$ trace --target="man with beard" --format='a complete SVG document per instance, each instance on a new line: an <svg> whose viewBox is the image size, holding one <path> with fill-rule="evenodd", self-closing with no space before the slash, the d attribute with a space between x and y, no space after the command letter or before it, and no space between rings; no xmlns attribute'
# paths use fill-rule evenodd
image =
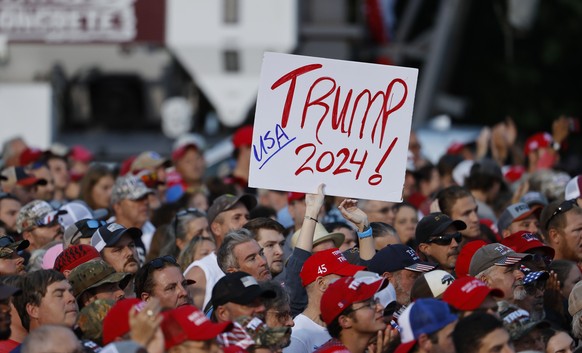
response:
<svg viewBox="0 0 582 353"><path fill-rule="evenodd" d="M283 271L284 263L284 254L285 238L283 234L285 231L284 227L278 222L269 218L263 217L253 219L245 224L243 228L248 229L252 234L262 249L267 262L268 267L272 276L275 277Z"/></svg>
<svg viewBox="0 0 582 353"><path fill-rule="evenodd" d="M455 266L459 252L459 244L462 239L461 231L466 229L466 224L462 221L456 220L454 221L446 215L442 213L432 213L422 218L416 227L415 236L418 247L418 252L429 261L437 263L444 270L454 275Z"/></svg>
<svg viewBox="0 0 582 353"><path fill-rule="evenodd" d="M54 240L61 240L63 235L63 230L58 220L58 216L67 212L65 211L55 211L46 201L36 200L24 205L19 212L16 225L17 231L22 234L22 238L29 241L30 244L27 250L31 253L35 250L39 249Z"/></svg>
<svg viewBox="0 0 582 353"><path fill-rule="evenodd" d="M10 236L7 235L0 237L0 275L24 275L25 273L24 258L19 255L19 252L29 247L29 241L23 240L17 242Z"/></svg>
<svg viewBox="0 0 582 353"><path fill-rule="evenodd" d="M377 252L368 264L368 270L374 272L390 281L394 286L396 293L396 302L402 305L408 305L410 302L411 290L415 280L423 273L433 270L435 267L432 263L421 262L421 260L413 249L406 245L400 244L392 244Z"/></svg>
<svg viewBox="0 0 582 353"><path fill-rule="evenodd" d="M118 301L124 298L124 294L123 290L127 285L131 279L131 275L127 273L116 272L114 268L99 258L98 260L90 261L83 263L74 268L70 273L68 279L71 284L80 309L82 309L97 300L113 300Z"/></svg>
<svg viewBox="0 0 582 353"><path fill-rule="evenodd" d="M176 260L171 256L164 256L152 260L148 262L137 271L134 281L134 288L136 297L146 302L151 298L158 298L162 309L173 309L184 305L188 305L192 304L192 299L189 295L187 288L193 281L185 279Z"/></svg>
<svg viewBox="0 0 582 353"><path fill-rule="evenodd" d="M546 283L549 277L548 271L532 271L529 269L522 266L521 270L524 272L525 276L523 280L524 288L526 294L523 299L516 299L515 303L518 307L527 311L530 315L532 320L541 320L545 317L544 304L544 295L546 287Z"/></svg>
<svg viewBox="0 0 582 353"><path fill-rule="evenodd" d="M55 270L38 270L27 274L22 281L22 295L14 297L14 304L22 321L22 325L29 333L42 326L51 324L64 326L73 329L77 321L79 310L71 286L62 273Z"/></svg>
<svg viewBox="0 0 582 353"><path fill-rule="evenodd" d="M0 219L5 225L7 234L12 234L16 232L16 223L18 214L20 209L22 205L18 198L10 193L6 193L0 192Z"/></svg>
<svg viewBox="0 0 582 353"><path fill-rule="evenodd" d="M578 262L582 261L582 232L579 231L582 229L582 209L577 205L576 200L568 200L563 202L555 201L546 206L541 215L541 224L543 236L546 241L555 251L555 260L561 260L563 259Z"/></svg>
<svg viewBox="0 0 582 353"><path fill-rule="evenodd" d="M137 272L139 267L135 242L142 234L138 228L126 228L119 224L115 223L98 228L93 235L91 239L91 244L100 254L104 261L110 265L118 272L123 272L133 274Z"/></svg>
<svg viewBox="0 0 582 353"><path fill-rule="evenodd" d="M315 353L329 353L338 352L364 353L368 347L370 339L379 335L379 331L383 331L387 328L383 320L383 307L374 297L386 281L382 278L373 280L357 279L350 277L344 277L330 284L323 294L321 300L321 318L325 323L332 340L317 349ZM382 342L383 335L378 339Z"/></svg>
<svg viewBox="0 0 582 353"><path fill-rule="evenodd" d="M487 284L490 288L498 288L506 295L502 299L512 304L517 300L524 300L527 294L523 282L525 275L520 269L520 262L531 258L532 254L517 253L507 246L497 243L486 245L478 249L473 256L470 263L469 270L470 275L479 279Z"/></svg>
<svg viewBox="0 0 582 353"><path fill-rule="evenodd" d="M143 265L155 231L153 224L149 221L150 215L149 196L155 192L150 189L139 179L131 174L117 179L112 189L110 203L115 216L107 222L115 222L127 228L137 228L142 231L140 237L134 239L137 253L137 258Z"/></svg>

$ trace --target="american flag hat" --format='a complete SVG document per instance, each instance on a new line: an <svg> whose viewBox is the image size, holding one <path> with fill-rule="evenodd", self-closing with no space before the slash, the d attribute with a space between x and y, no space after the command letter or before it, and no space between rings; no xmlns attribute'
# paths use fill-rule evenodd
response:
<svg viewBox="0 0 582 353"><path fill-rule="evenodd" d="M494 244L489 244L478 249L471 260L469 268L469 274L472 276L476 276L483 271L495 265L500 266L511 266L518 263L523 260L531 258L532 254L518 253L506 246L499 243L492 243Z"/></svg>

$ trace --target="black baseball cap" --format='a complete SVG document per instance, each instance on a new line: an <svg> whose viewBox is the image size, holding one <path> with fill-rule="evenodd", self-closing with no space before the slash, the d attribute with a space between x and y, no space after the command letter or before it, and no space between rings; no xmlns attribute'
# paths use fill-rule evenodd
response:
<svg viewBox="0 0 582 353"><path fill-rule="evenodd" d="M107 225L99 227L94 233L91 238L91 245L99 251L101 251L106 247L114 246L120 239L124 234L129 234L133 239L141 237L142 231L138 228L133 227L127 228L117 223L112 223Z"/></svg>
<svg viewBox="0 0 582 353"><path fill-rule="evenodd" d="M434 264L427 262L422 262L420 258L412 248L406 245L400 244L393 244L385 247L374 255L368 264L367 270L382 275L386 272L393 272L405 269L417 272L427 272L432 270L436 267Z"/></svg>
<svg viewBox="0 0 582 353"><path fill-rule="evenodd" d="M463 230L467 228L465 222L458 220L453 220L446 214L438 212L434 212L425 216L418 222L415 233L415 239L418 244L425 243L430 237L435 236L442 235L451 225L455 227L457 231Z"/></svg>
<svg viewBox="0 0 582 353"><path fill-rule="evenodd" d="M277 295L274 291L261 288L256 279L246 272L238 271L239 272L228 273L217 282L213 288L211 301L214 308L216 308L221 305L231 302L242 305L247 305L253 303L258 297L267 298L273 298Z"/></svg>

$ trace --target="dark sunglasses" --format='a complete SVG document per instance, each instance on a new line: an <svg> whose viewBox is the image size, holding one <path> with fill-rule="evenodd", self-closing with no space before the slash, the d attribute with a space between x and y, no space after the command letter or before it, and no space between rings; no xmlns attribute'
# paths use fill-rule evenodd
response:
<svg viewBox="0 0 582 353"><path fill-rule="evenodd" d="M559 205L546 222L545 225L545 229L549 229L549 226L552 220L557 216L570 210L575 207L578 207L576 200L566 200Z"/></svg>
<svg viewBox="0 0 582 353"><path fill-rule="evenodd" d="M160 257L159 257L152 260L145 265L154 269L158 269L163 268L164 264L169 263L174 265L178 265L176 260L173 256L168 255Z"/></svg>
<svg viewBox="0 0 582 353"><path fill-rule="evenodd" d="M428 240L427 243L433 243L439 245L446 246L451 244L453 239L459 244L462 240L462 236L460 232L454 232L456 233L448 234L444 234L433 238Z"/></svg>
<svg viewBox="0 0 582 353"><path fill-rule="evenodd" d="M186 208L188 209L184 209L177 212L174 219L174 233L177 237L178 231L178 223L180 218L185 216L188 215L192 215L196 217L197 218L205 217L207 216L206 212L196 208Z"/></svg>

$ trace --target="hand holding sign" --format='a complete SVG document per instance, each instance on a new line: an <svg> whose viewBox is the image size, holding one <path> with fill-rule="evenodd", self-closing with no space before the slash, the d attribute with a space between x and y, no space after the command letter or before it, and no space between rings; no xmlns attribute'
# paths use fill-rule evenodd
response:
<svg viewBox="0 0 582 353"><path fill-rule="evenodd" d="M334 195L391 201L401 201L417 74L416 69L271 53L266 53L262 69L255 122L249 186L292 191L313 192L320 180L325 180L328 194Z"/></svg>

